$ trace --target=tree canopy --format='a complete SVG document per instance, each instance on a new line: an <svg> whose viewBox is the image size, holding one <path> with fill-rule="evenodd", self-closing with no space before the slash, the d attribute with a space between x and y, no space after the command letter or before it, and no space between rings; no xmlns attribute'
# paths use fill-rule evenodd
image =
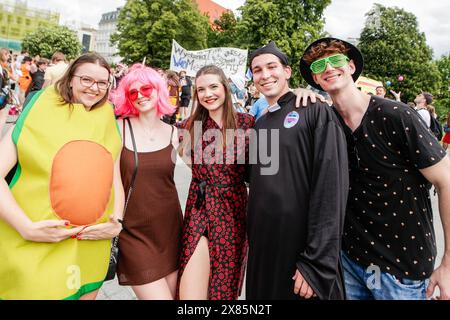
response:
<svg viewBox="0 0 450 320"><path fill-rule="evenodd" d="M245 4L241 7L242 17L237 26L237 35L235 45L241 48L252 50L266 44L271 40L275 41L277 46L289 57L293 72L291 81L291 85L299 85L302 81L299 70L300 59L304 50L310 43L323 35L324 18L323 13L326 8L331 2L331 0L299 0L295 1L285 0L247 0Z"/></svg>
<svg viewBox="0 0 450 320"><path fill-rule="evenodd" d="M80 54L82 46L75 32L64 26L56 26L43 26L38 28L34 31L27 34L23 40L22 45L23 49L27 50L32 55L39 55L48 58L52 56L54 52L59 51L65 54L67 59L72 59Z"/></svg>
<svg viewBox="0 0 450 320"><path fill-rule="evenodd" d="M387 89L392 89L396 91L401 91L402 102L413 101L415 96L422 91L427 91L435 94L440 86L440 74L436 65L432 60L432 49L427 46L425 34L419 31L417 19L414 15L396 7L388 8L376 3L373 8L366 14L367 18L360 37L359 47L364 56L365 62L364 74L385 83L390 80L391 85Z"/></svg>
<svg viewBox="0 0 450 320"><path fill-rule="evenodd" d="M155 0L151 1L141 0L135 0L133 1L127 1L125 5L121 10L119 14L117 32L112 37L111 42L118 45L119 53L126 63L132 63L142 61L146 56L146 61L151 65L163 68L168 68L170 64L170 59L172 43L172 39L175 39L180 45L189 50L199 50L207 47L208 18L200 14L195 3L191 0Z"/></svg>
<svg viewBox="0 0 450 320"><path fill-rule="evenodd" d="M436 66L439 71L441 79L440 84L436 93L435 98L436 113L437 113L441 121L445 120L447 116L450 112L450 53L443 56L435 62Z"/></svg>
<svg viewBox="0 0 450 320"><path fill-rule="evenodd" d="M219 47L231 47L236 46L237 32L237 24L239 20L237 19L232 11L230 11L222 14L220 18L215 20L213 25L208 28L208 48Z"/></svg>

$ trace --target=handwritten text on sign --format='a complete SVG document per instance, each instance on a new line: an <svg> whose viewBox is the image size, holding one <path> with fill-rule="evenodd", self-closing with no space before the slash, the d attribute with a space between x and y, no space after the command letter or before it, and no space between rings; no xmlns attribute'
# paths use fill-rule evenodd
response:
<svg viewBox="0 0 450 320"><path fill-rule="evenodd" d="M215 65L223 69L227 77L234 75L244 78L246 70L247 58L247 50L232 48L213 48L196 51L189 51L180 46L175 40L173 40L170 69L178 72L182 70L186 71L188 76L195 76L196 72L203 66L211 64Z"/></svg>

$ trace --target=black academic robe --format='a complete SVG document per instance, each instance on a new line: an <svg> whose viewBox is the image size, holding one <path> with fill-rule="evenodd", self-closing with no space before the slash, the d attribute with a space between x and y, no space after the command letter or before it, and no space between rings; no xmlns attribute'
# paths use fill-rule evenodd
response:
<svg viewBox="0 0 450 320"><path fill-rule="evenodd" d="M294 283L292 279L297 268L320 299L345 299L340 260L341 238L343 230L345 210L349 184L347 155L345 135L331 108L323 103L310 104L307 108L295 108L295 95L290 92L279 98L280 109L266 114L257 121L254 128L257 141L251 142L252 146L258 145L258 157L249 160L257 163L249 167L250 190L248 209L248 229L249 251L246 287L246 299L299 299L299 295L294 294ZM280 132L278 142L269 143L275 132ZM272 162L268 164L268 159L265 154L272 156ZM265 130L269 139L264 143ZM264 146L268 146L268 152L264 152ZM279 160L273 155L279 152Z"/></svg>

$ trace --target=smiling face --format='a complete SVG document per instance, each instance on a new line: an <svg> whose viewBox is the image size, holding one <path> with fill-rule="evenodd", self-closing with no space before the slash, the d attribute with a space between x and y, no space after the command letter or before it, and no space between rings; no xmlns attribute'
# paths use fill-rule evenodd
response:
<svg viewBox="0 0 450 320"><path fill-rule="evenodd" d="M137 93L137 99L133 101L130 101L137 110L141 113L146 113L150 111L155 110L157 99L157 91L148 84L144 84L138 81L134 81L131 85L128 90L128 92L134 92L135 96Z"/></svg>
<svg viewBox="0 0 450 320"><path fill-rule="evenodd" d="M254 83L259 92L263 94L271 105L275 103L281 96L289 91L288 80L291 75L291 68L288 66L284 66L280 61L278 57L272 54L261 54L253 59L251 64Z"/></svg>
<svg viewBox="0 0 450 320"><path fill-rule="evenodd" d="M210 112L215 111L223 107L225 100L226 93L225 88L223 84L219 75L213 74L204 74L196 78L196 91L199 103Z"/></svg>
<svg viewBox="0 0 450 320"><path fill-rule="evenodd" d="M385 87L377 87L376 90L376 95L381 97L385 97L386 92L384 88Z"/></svg>
<svg viewBox="0 0 450 320"><path fill-rule="evenodd" d="M89 87L81 83L83 82L81 77L90 78L97 82L109 82L109 73L107 69L103 67L98 64L92 63L84 63L79 65L75 71L73 77L70 82L72 90L73 99L74 103L78 103L82 104L89 109L103 98L104 98L108 90L104 88L102 89L98 88L98 83L94 83Z"/></svg>
<svg viewBox="0 0 450 320"><path fill-rule="evenodd" d="M326 63L326 68L324 72L317 74L312 74L314 81L323 88L324 91L329 92L335 92L343 89L354 83L352 76L356 69L353 60L350 60L347 64L341 67L332 67L330 63ZM327 57L332 55L335 53L331 53L317 58L319 59Z"/></svg>

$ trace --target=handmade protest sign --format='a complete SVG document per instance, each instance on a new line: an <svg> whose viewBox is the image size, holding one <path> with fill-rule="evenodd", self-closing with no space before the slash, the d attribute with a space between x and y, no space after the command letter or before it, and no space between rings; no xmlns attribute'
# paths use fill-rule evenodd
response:
<svg viewBox="0 0 450 320"><path fill-rule="evenodd" d="M224 71L227 77L234 76L245 77L247 60L247 50L232 48L221 47L217 48L212 48L195 51L189 51L180 46L175 40L173 40L170 67L171 70L178 72L184 70L188 76L195 76L196 72L203 66L211 64L218 66Z"/></svg>

